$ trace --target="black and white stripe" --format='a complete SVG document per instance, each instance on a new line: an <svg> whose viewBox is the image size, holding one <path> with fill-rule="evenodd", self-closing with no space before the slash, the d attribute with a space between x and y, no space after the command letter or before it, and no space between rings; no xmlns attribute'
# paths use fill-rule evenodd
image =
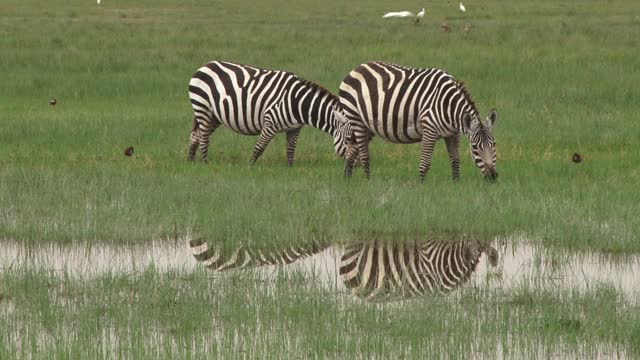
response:
<svg viewBox="0 0 640 360"><path fill-rule="evenodd" d="M335 151L342 157L345 153L347 141L351 138L351 131L340 105L339 99L327 90L294 74L283 71L261 69L251 66L222 61L212 61L200 68L193 76L189 84L189 94L195 115L190 140L188 159L193 160L199 146L203 161L207 161L209 137L222 124L240 134L249 135L259 135L251 160L252 165L258 159L276 133L283 132L287 133L287 161L290 166L293 162L296 143L302 127L306 124L333 135Z"/></svg>
<svg viewBox="0 0 640 360"><path fill-rule="evenodd" d="M267 251L256 248L243 246L239 246L230 251L226 251L221 247L210 247L205 241L198 239L189 241L192 253L196 260L208 268L215 271L222 271L270 265L287 265L299 260L317 254L328 247L314 243L302 246L289 246L282 249Z"/></svg>
<svg viewBox="0 0 640 360"><path fill-rule="evenodd" d="M491 265L496 266L499 256L495 249L475 241L458 241L452 242L431 240L406 244L380 241L375 241L348 246L343 255L339 272L344 285L360 298L372 301L379 301L397 298L406 298L433 292L449 292L464 284L475 270L482 253L486 252Z"/></svg>
<svg viewBox="0 0 640 360"><path fill-rule="evenodd" d="M495 143L492 133L492 129L497 119L496 109L491 110L486 120L481 121L477 108L464 86L443 70L432 68L422 69L378 62L369 62L359 66L350 72L341 84L339 94L341 103L351 125L357 146L348 152L345 167L345 175L350 176L357 156L362 163L366 177L370 176L369 142L375 134L388 141L396 143L412 143L421 142L421 157L419 169L420 179L424 178L431 165L432 154L437 140L444 137L451 163L454 181L459 178L459 150L460 134L466 135L470 141L472 157L484 176L493 179L497 178Z"/></svg>

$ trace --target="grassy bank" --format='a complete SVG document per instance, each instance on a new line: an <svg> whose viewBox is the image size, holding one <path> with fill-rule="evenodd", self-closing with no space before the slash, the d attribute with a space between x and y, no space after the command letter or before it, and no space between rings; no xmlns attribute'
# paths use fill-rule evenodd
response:
<svg viewBox="0 0 640 360"><path fill-rule="evenodd" d="M383 305L365 304L335 292L314 286L314 281L298 273L280 274L271 285L247 272L224 278L212 278L203 272L190 273L186 272L159 273L151 268L141 273L105 275L95 279L78 279L37 271L9 272L1 275L0 324L4 330L0 336L0 355L4 358L20 358L28 355L66 357L94 354L99 357L184 358L208 356L235 358L239 356L279 358L286 357L375 358L402 357L418 358L427 357L466 358L473 356L494 357L497 352L509 357L534 357L555 353L587 356L625 354L632 357L640 351L638 313L624 296L603 285L585 293L563 290L539 292L523 287L517 291L507 293L470 288L450 296L428 296L416 301Z"/></svg>
<svg viewBox="0 0 640 360"><path fill-rule="evenodd" d="M639 3L632 1L595 2L497 2L469 3L463 15L453 3L431 4L424 22L417 27L406 21L382 21L381 14L392 9L383 1L361 3L261 2L204 3L191 1L91 2L47 2L4 0L0 20L0 115L0 238L34 242L101 242L130 243L195 234L212 240L287 243L309 238L354 239L370 232L410 238L433 232L470 232L490 236L525 232L549 245L614 252L639 252L638 192L640 131L636 85L640 80L636 49L640 46ZM426 184L417 183L418 147L386 144L378 140L372 144L372 181L365 181L359 171L350 181L342 178L342 162L333 155L330 137L307 128L301 135L295 168L285 168L284 139L276 139L254 169L247 165L256 138L242 137L222 128L212 138L211 162L207 165L185 163L186 150L192 115L186 93L189 77L201 64L213 59L225 59L296 72L335 91L346 73L361 62L376 59L416 66L444 68L466 83L483 114L493 106L499 110L500 122L494 133L498 143L500 182L494 187L484 183L465 152L460 183L452 184L444 145L439 144ZM447 34L439 31L439 23L447 20L453 31ZM579 166L569 161L575 151L585 156ZM123 150L132 144L136 152L132 158L123 157ZM467 21L474 25L467 35L461 30ZM46 104L53 96L59 101L55 108Z"/></svg>

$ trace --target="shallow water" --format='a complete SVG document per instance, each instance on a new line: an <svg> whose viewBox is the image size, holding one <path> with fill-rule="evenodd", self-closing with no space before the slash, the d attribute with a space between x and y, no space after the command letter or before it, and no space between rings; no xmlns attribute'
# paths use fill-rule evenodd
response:
<svg viewBox="0 0 640 360"><path fill-rule="evenodd" d="M514 246L504 239L495 239L491 244L498 252L498 261L495 267L489 264L486 254L482 255L475 271L468 282L462 286L509 291L523 286L530 289L574 289L589 290L601 285L612 287L625 294L630 303L640 303L640 286L634 276L640 269L640 257L613 258L597 253L571 253L563 250L539 248L524 241ZM0 242L0 271L43 270L78 278L91 278L109 273L132 273L141 272L153 267L159 271L205 271L216 277L224 277L241 270L217 272L206 269L194 257L187 241L175 242L156 242L149 245L120 246L104 245L67 246L49 245L28 248L17 242ZM273 339L249 338L256 343L246 344L247 339L237 330L225 334L220 327L213 327L210 332L189 340L181 339L169 333L152 330L142 333L105 327L95 349L105 357L117 357L125 349L142 347L146 353L164 357L169 353L181 358L186 353L224 356L241 351L250 358L261 356L254 352L269 347ZM526 358L589 359L631 358L621 346L614 344L594 344L589 342L566 344L561 340L547 344L540 339L500 337L488 334L471 345L472 351L465 357L481 359ZM346 249L339 246L331 246L323 251L285 266L263 266L249 269L267 280L276 278L280 271L303 272L319 286L330 288L343 295L341 299L353 299L338 272ZM28 333L35 337L38 349L73 348L78 336L77 329L73 328L53 333L35 327ZM12 326L5 334L9 342L29 353L29 345L23 343L25 326ZM290 335L286 353L308 355L308 350L294 334ZM10 315L16 311L16 305L11 298L3 300L0 310L0 316ZM441 353L447 353L447 342L431 345ZM391 339L387 347L395 349L398 345ZM402 349L410 353L411 347Z"/></svg>
<svg viewBox="0 0 640 360"><path fill-rule="evenodd" d="M508 290L524 286L534 289L568 289L589 290L601 285L613 287L633 300L640 299L640 281L637 276L640 272L640 256L632 256L613 259L609 256L596 253L571 253L564 250L540 248L525 242L515 246L503 239L495 239L491 244L498 252L498 264L494 267L488 263L486 254L483 254L469 282L463 285ZM166 242L156 242L146 245L118 246L110 245L46 245L28 248L18 242L6 241L0 243L0 271L24 269L60 272L75 277L93 277L108 273L133 273L143 271L152 266L159 271L209 271L196 261L186 241L174 243ZM269 265L256 268L258 274L270 279L280 271L301 271L312 276L319 285L343 291L347 290L339 274L341 259L345 249L338 246L331 246L319 253L299 260L290 265L282 266ZM216 276L225 276L225 272L220 273L210 272Z"/></svg>

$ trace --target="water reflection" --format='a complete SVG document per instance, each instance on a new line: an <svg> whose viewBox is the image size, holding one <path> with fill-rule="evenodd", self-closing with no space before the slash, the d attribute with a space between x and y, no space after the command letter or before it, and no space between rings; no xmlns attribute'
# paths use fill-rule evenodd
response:
<svg viewBox="0 0 640 360"><path fill-rule="evenodd" d="M486 252L491 266L496 266L498 261L498 252L493 248L475 241L454 241L430 240L410 243L406 244L386 241L375 241L348 246L341 258L340 275L345 286L357 296L369 300L388 300L396 298L406 298L433 292L449 292L461 286L468 281L471 275L476 269L482 254Z"/></svg>
<svg viewBox="0 0 640 360"><path fill-rule="evenodd" d="M328 245L321 245L315 242L307 245L295 245L269 251L253 247L246 246L242 246L229 250L222 247L209 247L208 243L200 239L196 239L189 242L194 257L206 267L215 271L223 271L235 269L273 265L287 265L299 260L316 254L326 249Z"/></svg>
<svg viewBox="0 0 640 360"><path fill-rule="evenodd" d="M449 292L465 284L477 267L481 256L486 253L490 264L496 267L498 260L498 252L492 247L473 240L462 240L452 241L432 239L407 243L379 240L352 244L343 248L339 270L340 280L345 287L358 297L371 301L384 301L402 298L407 298L434 292ZM217 271L272 265L287 265L320 252L330 246L312 243L307 246L293 246L267 251L243 246L230 250L210 246L200 239L189 242L195 258L207 268Z"/></svg>
<svg viewBox="0 0 640 360"><path fill-rule="evenodd" d="M614 288L635 304L640 302L640 288L637 275L640 271L640 257L633 255L618 257L598 253L582 252L578 253L558 248L545 248L537 245L540 241L523 237L511 236L507 238L496 238L491 243L498 253L478 243L468 248L483 251L479 261L467 282L458 283L457 288L462 285L506 292L514 289L591 291L602 286ZM393 256L389 257L387 252L376 251L374 257L374 241L345 246L313 244L290 247L274 254L245 247L245 250L229 249L221 255L227 261L211 260L204 265L222 270L233 268L254 268L257 275L267 280L276 278L279 271L301 272L319 286L330 288L342 293L348 291L365 298L378 287L381 299L407 296L416 293L409 280L415 285L414 277L406 276L399 281L389 264L411 264L411 255L415 260L417 252L406 250L411 246L418 246L425 242L405 243L403 251L399 251L400 242L390 248ZM123 245L83 243L70 245L49 244L30 246L14 241L0 241L0 272L45 270L64 276L88 278L110 274L135 274L151 268L161 272L174 271L189 273L201 269L206 260L203 256L212 252L213 241L207 244L205 249L203 241L192 242L193 249L188 245L189 239L182 239L178 241L158 241L135 245ZM357 281L361 284L370 250L372 259L377 258L382 254L387 258L378 269L384 269L385 278L379 283L380 270L375 276L369 275L368 285L359 290L355 286L347 287ZM360 267L352 267L361 275L346 282L340 273L341 266L343 274L348 268L343 257L349 254L353 257L360 253ZM200 255L200 261L193 260L192 251ZM234 264L242 266L230 266L229 259L235 256ZM382 295L388 288L396 292ZM213 276L226 276L226 270ZM366 251L355 251L360 247L370 249ZM7 300L0 302L0 307L7 305ZM438 280L437 272L430 276ZM490 264L497 260L496 268ZM372 264L369 271L376 271ZM283 266L268 264L292 264Z"/></svg>

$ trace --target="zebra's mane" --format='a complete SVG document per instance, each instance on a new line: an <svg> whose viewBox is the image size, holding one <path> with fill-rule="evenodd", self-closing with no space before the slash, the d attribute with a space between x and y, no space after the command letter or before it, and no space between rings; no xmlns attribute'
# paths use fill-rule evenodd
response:
<svg viewBox="0 0 640 360"><path fill-rule="evenodd" d="M298 79L303 85L308 87L315 91L319 91L328 94L334 104L339 104L339 97L332 92L320 85L310 80L297 76Z"/></svg>
<svg viewBox="0 0 640 360"><path fill-rule="evenodd" d="M475 114L479 116L479 112L477 108L477 106L475 102L465 87L463 82L457 82L458 89L460 90L463 95L463 96L467 101L471 107Z"/></svg>

